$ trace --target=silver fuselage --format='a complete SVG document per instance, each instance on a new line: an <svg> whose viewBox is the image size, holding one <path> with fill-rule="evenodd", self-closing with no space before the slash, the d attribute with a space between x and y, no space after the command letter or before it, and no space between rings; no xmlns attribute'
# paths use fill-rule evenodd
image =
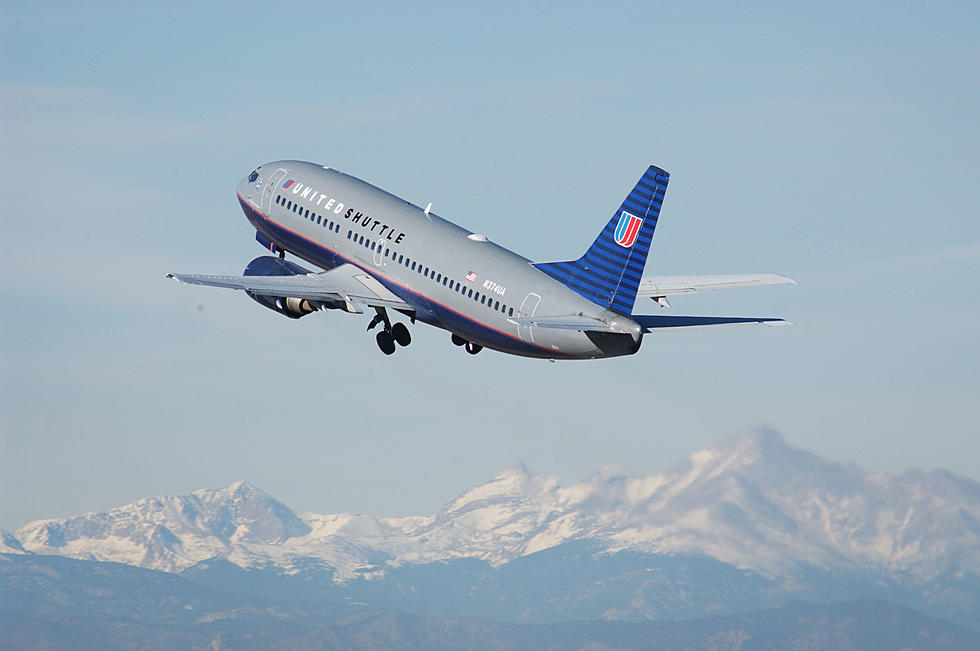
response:
<svg viewBox="0 0 980 651"><path fill-rule="evenodd" d="M637 351L642 340L641 327L631 319L591 302L533 266L529 260L451 222L361 180L338 171L303 161L279 161L260 166L254 183L244 179L238 186L238 198L245 214L257 231L278 247L326 271L347 262L361 268L414 308L414 318L457 334L468 341L511 354L543 358L594 358L630 354ZM627 334L611 334L519 325L512 319L552 316L586 315L612 323Z"/></svg>

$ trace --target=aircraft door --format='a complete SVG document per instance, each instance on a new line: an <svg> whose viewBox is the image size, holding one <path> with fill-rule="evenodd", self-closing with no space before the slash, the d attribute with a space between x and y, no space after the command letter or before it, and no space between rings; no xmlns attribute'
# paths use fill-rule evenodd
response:
<svg viewBox="0 0 980 651"><path fill-rule="evenodd" d="M276 189L286 174L287 170L280 168L273 172L264 185L261 198L260 207L267 216L271 210L271 206Z"/></svg>
<svg viewBox="0 0 980 651"><path fill-rule="evenodd" d="M376 266L382 267L384 262L384 252L387 242L385 238L379 238L376 243L376 247L374 251L373 261Z"/></svg>
<svg viewBox="0 0 980 651"><path fill-rule="evenodd" d="M540 295L533 293L527 294L520 307L518 318L528 318L533 317L537 307L541 299ZM532 327L518 325L518 335L522 340L534 343Z"/></svg>

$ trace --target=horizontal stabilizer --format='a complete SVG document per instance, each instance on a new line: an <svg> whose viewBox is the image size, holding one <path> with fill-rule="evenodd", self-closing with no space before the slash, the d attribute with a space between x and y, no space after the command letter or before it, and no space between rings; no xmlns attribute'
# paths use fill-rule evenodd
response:
<svg viewBox="0 0 980 651"><path fill-rule="evenodd" d="M794 280L780 274L731 274L727 275L665 276L646 276L641 279L637 292L638 297L642 296L656 299L672 295L712 290L783 284L797 284Z"/></svg>
<svg viewBox="0 0 980 651"><path fill-rule="evenodd" d="M653 332L659 330L672 330L702 328L718 328L762 325L769 326L777 326L792 325L789 321L777 318L729 317L683 316L633 315L631 318L641 325L646 332Z"/></svg>

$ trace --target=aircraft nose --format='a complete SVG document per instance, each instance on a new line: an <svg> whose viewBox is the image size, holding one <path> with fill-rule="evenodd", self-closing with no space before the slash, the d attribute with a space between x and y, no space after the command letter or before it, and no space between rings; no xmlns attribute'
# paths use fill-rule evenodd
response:
<svg viewBox="0 0 980 651"><path fill-rule="evenodd" d="M257 184L260 180L260 175L257 169L252 171L249 175L243 178L239 183L237 189L240 195L244 197L250 197L256 189Z"/></svg>

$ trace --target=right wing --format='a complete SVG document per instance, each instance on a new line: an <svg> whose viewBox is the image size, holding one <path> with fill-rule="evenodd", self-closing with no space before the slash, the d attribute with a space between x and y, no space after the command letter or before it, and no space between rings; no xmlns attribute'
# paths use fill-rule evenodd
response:
<svg viewBox="0 0 980 651"><path fill-rule="evenodd" d="M658 299L671 295L721 289L780 284L797 284L793 279L777 274L731 274L727 275L669 276L649 276L641 278L636 297L647 297Z"/></svg>
<svg viewBox="0 0 980 651"><path fill-rule="evenodd" d="M358 312L357 306L378 307L406 310L414 310L413 306L405 302L364 271L349 263L324 272L281 276L236 276L185 274L170 274L166 276L183 284L194 284L242 290L256 295L299 298L317 302L345 302L349 311Z"/></svg>

